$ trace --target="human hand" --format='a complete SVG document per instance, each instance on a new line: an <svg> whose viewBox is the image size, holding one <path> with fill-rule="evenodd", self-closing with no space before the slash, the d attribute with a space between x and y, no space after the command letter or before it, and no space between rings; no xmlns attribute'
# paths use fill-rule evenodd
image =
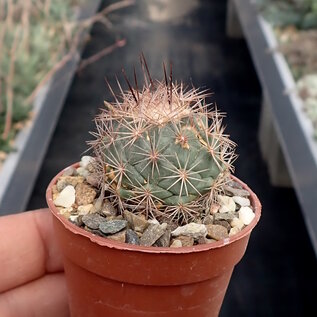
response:
<svg viewBox="0 0 317 317"><path fill-rule="evenodd" d="M28 212L15 215L0 217L0 317L64 317L69 316L66 287L63 270L62 258L54 236L51 216L48 210L37 210L39 211Z"/></svg>

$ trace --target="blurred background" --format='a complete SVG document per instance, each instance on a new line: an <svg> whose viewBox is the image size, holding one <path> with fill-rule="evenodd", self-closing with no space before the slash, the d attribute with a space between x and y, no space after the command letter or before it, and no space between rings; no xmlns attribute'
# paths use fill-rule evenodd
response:
<svg viewBox="0 0 317 317"><path fill-rule="evenodd" d="M226 113L227 132L238 145L235 174L250 186L258 195L263 205L263 217L252 234L246 255L236 268L230 283L220 316L311 316L311 311L315 311L315 296L317 292L316 252L317 248L317 147L316 143L317 101L317 4L315 0L233 0L229 1L205 0L67 1L56 1L49 11L46 7L48 1L1 1L0 12L0 215L46 207L45 192L49 181L62 169L80 159L87 149L86 141L91 139L89 132L94 129L93 119L103 105L103 99L112 100L105 84L105 75L114 88L116 74L120 79L122 66L132 81L134 65L141 82L139 59L141 51L145 55L152 77L163 79L162 61L172 62L174 79L196 87L207 88L214 93L210 100ZM19 12L8 18L8 10Z"/></svg>

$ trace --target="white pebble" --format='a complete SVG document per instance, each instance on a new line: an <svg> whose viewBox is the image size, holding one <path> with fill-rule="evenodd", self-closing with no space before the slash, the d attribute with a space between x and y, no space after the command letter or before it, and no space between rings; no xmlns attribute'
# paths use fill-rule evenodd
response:
<svg viewBox="0 0 317 317"><path fill-rule="evenodd" d="M172 244L169 246L172 248L177 248L182 247L182 242L181 241L176 239L177 240L174 240Z"/></svg>
<svg viewBox="0 0 317 317"><path fill-rule="evenodd" d="M198 238L201 237L206 236L207 232L207 229L205 225L204 224L190 223L189 224L176 228L172 233L173 236L179 236L181 235L190 236L194 238Z"/></svg>
<svg viewBox="0 0 317 317"><path fill-rule="evenodd" d="M235 202L236 203L242 207L250 206L250 200L247 198L242 197L238 196L234 196L232 197Z"/></svg>
<svg viewBox="0 0 317 317"><path fill-rule="evenodd" d="M78 206L78 214L81 215L87 215L91 210L93 208L93 204L86 204L88 205L84 205Z"/></svg>
<svg viewBox="0 0 317 317"><path fill-rule="evenodd" d="M234 212L236 208L236 205L232 197L220 195L218 195L217 198L218 201L221 206L219 210L220 213L229 212Z"/></svg>
<svg viewBox="0 0 317 317"><path fill-rule="evenodd" d="M83 167L78 167L80 168L76 168L78 169L76 170L79 175L85 178L88 176L89 176L90 173Z"/></svg>
<svg viewBox="0 0 317 317"><path fill-rule="evenodd" d="M240 232L241 231L238 227L234 227L230 229L229 236L230 237Z"/></svg>
<svg viewBox="0 0 317 317"><path fill-rule="evenodd" d="M73 186L69 185L68 185L59 193L54 201L55 206L59 206L67 208L71 207L72 205L75 201L75 189Z"/></svg>
<svg viewBox="0 0 317 317"><path fill-rule="evenodd" d="M236 217L231 221L231 224L230 222L231 227L236 227L240 229L241 230L244 226L244 224L241 219L240 219Z"/></svg>
<svg viewBox="0 0 317 317"><path fill-rule="evenodd" d="M86 168L88 165L89 164L93 162L94 160L94 158L90 156L84 156L81 158L80 165L81 167Z"/></svg>
<svg viewBox="0 0 317 317"><path fill-rule="evenodd" d="M147 223L154 224L160 224L158 220L156 219L151 219L147 221L149 222Z"/></svg>
<svg viewBox="0 0 317 317"><path fill-rule="evenodd" d="M78 217L78 215L71 215L69 218L70 221L74 222Z"/></svg>
<svg viewBox="0 0 317 317"><path fill-rule="evenodd" d="M239 211L239 218L245 225L249 225L252 221L254 219L255 215L253 211L250 207L241 207Z"/></svg>

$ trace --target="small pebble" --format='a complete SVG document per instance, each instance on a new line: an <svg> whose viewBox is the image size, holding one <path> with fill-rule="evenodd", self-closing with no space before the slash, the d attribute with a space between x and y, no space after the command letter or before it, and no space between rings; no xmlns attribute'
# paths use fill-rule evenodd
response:
<svg viewBox="0 0 317 317"><path fill-rule="evenodd" d="M121 242L126 242L126 231L124 230L122 231L121 231L117 233L111 235L107 235L107 239L108 237L109 239Z"/></svg>
<svg viewBox="0 0 317 317"><path fill-rule="evenodd" d="M69 167L64 170L62 175L65 176L73 176L75 174L76 170L75 168L71 166L72 167Z"/></svg>
<svg viewBox="0 0 317 317"><path fill-rule="evenodd" d="M59 193L54 201L55 206L59 206L67 208L72 206L72 205L75 201L75 189L73 186L69 185L68 185Z"/></svg>
<svg viewBox="0 0 317 317"><path fill-rule="evenodd" d="M250 207L241 207L239 211L239 218L245 225L249 225L252 221L254 219L255 215L253 211Z"/></svg>
<svg viewBox="0 0 317 317"><path fill-rule="evenodd" d="M69 220L77 226L80 227L83 225L82 216L76 215L71 215L69 218Z"/></svg>
<svg viewBox="0 0 317 317"><path fill-rule="evenodd" d="M82 167L80 167L76 169L76 171L78 174L79 175L85 178L88 176L89 176L90 173L84 168Z"/></svg>
<svg viewBox="0 0 317 317"><path fill-rule="evenodd" d="M78 183L83 183L84 178L81 176L61 176L57 182L57 189L58 191L62 191L67 185L71 185L75 188Z"/></svg>
<svg viewBox="0 0 317 317"><path fill-rule="evenodd" d="M141 215L139 216L132 213L126 210L125 209L123 216L124 214L124 217L129 223L132 229L135 231L143 233L150 224L145 218L145 216Z"/></svg>
<svg viewBox="0 0 317 317"><path fill-rule="evenodd" d="M113 205L108 199L105 199L101 207L100 213L108 217L109 216L116 216L117 212L116 208Z"/></svg>
<svg viewBox="0 0 317 317"><path fill-rule="evenodd" d="M240 205L242 207L250 206L250 200L247 198L238 196L234 196L232 197L236 204Z"/></svg>
<svg viewBox="0 0 317 317"><path fill-rule="evenodd" d="M135 245L140 245L140 241L138 236L132 229L128 229L125 234L126 234L126 243L132 244Z"/></svg>
<svg viewBox="0 0 317 317"><path fill-rule="evenodd" d="M182 246L184 247L189 246L193 246L194 244L194 238L190 236L179 236L178 235L177 240L180 240L182 242Z"/></svg>
<svg viewBox="0 0 317 317"><path fill-rule="evenodd" d="M238 227L234 227L230 229L229 236L230 237L240 232L241 231Z"/></svg>
<svg viewBox="0 0 317 317"><path fill-rule="evenodd" d="M212 214L212 215L216 213L217 213L220 208L220 205L215 203L213 203L212 205L211 203L210 210L210 214Z"/></svg>
<svg viewBox="0 0 317 317"><path fill-rule="evenodd" d="M174 240L173 240L172 244L169 246L172 248L178 248L182 247L182 242L180 240L176 239Z"/></svg>
<svg viewBox="0 0 317 317"><path fill-rule="evenodd" d="M107 235L110 234L114 234L120 231L125 228L126 228L127 224L127 221L125 220L112 220L108 221L100 222L99 229L102 233Z"/></svg>
<svg viewBox="0 0 317 317"><path fill-rule="evenodd" d="M207 237L217 240L222 240L229 237L228 232L226 228L220 225L207 225Z"/></svg>
<svg viewBox="0 0 317 317"><path fill-rule="evenodd" d="M231 228L231 227L230 223L224 220L215 220L213 224L218 225L220 225L226 228L227 230L227 232L229 232Z"/></svg>
<svg viewBox="0 0 317 317"><path fill-rule="evenodd" d="M94 162L94 158L90 156L84 156L81 158L80 165L81 167L86 168L88 165L89 164Z"/></svg>
<svg viewBox="0 0 317 317"><path fill-rule="evenodd" d="M150 224L160 224L158 220L156 219L149 219L147 222Z"/></svg>
<svg viewBox="0 0 317 317"><path fill-rule="evenodd" d="M207 232L206 226L203 224L197 224L192 222L186 225L178 227L178 228L173 231L172 232L172 236L176 237L181 235L190 236L196 239L197 239L202 236L205 236Z"/></svg>
<svg viewBox="0 0 317 317"><path fill-rule="evenodd" d="M241 219L237 218L236 216L230 223L231 227L236 227L240 229L241 231L244 226L244 224Z"/></svg>
<svg viewBox="0 0 317 317"><path fill-rule="evenodd" d="M99 182L94 175L88 174L89 175L85 175L87 176L85 177L88 184L92 185L92 186L97 188L99 184Z"/></svg>
<svg viewBox="0 0 317 317"><path fill-rule="evenodd" d="M169 247L170 243L171 235L171 230L169 229L167 229L163 235L155 242L155 245L159 247Z"/></svg>
<svg viewBox="0 0 317 317"><path fill-rule="evenodd" d="M227 184L229 186L233 188L239 189L243 189L243 186L237 182L230 179L229 180Z"/></svg>
<svg viewBox="0 0 317 317"><path fill-rule="evenodd" d="M214 220L221 220L230 221L234 219L235 217L236 216L232 213L226 212L228 213L218 213L214 215Z"/></svg>
<svg viewBox="0 0 317 317"><path fill-rule="evenodd" d="M92 210L93 206L92 204L87 204L89 205L84 205L78 206L78 214L81 215L87 215Z"/></svg>
<svg viewBox="0 0 317 317"><path fill-rule="evenodd" d="M71 214L73 211L73 207L63 208L65 207L58 207L59 213L65 216L66 218L66 214Z"/></svg>
<svg viewBox="0 0 317 317"><path fill-rule="evenodd" d="M76 203L79 205L87 205L93 203L97 193L96 192L91 186L83 183L78 183L76 187Z"/></svg>
<svg viewBox="0 0 317 317"><path fill-rule="evenodd" d="M150 224L144 232L140 239L140 244L144 246L152 246L164 233L166 230L167 226L166 222L165 224L163 223L162 225L152 224Z"/></svg>
<svg viewBox="0 0 317 317"><path fill-rule="evenodd" d="M232 197L220 195L219 196L218 194L217 199L221 206L220 207L219 212L221 213L230 212L234 212L236 208L236 205Z"/></svg>
<svg viewBox="0 0 317 317"><path fill-rule="evenodd" d="M246 197L250 196L250 194L247 190L236 188L235 188L228 186L225 185L224 187L225 191L233 195L234 196Z"/></svg>
<svg viewBox="0 0 317 317"><path fill-rule="evenodd" d="M214 220L213 216L209 215L205 217L203 221L203 224L208 225L209 224L213 224L213 218Z"/></svg>
<svg viewBox="0 0 317 317"><path fill-rule="evenodd" d="M197 244L206 244L215 242L218 241L214 239L210 239L206 237L200 237L197 242L199 243Z"/></svg>
<svg viewBox="0 0 317 317"><path fill-rule="evenodd" d="M82 222L89 228L93 230L95 230L99 229L100 224L104 222L106 222L106 220L105 218L98 214L87 214L89 215L84 215L82 218Z"/></svg>

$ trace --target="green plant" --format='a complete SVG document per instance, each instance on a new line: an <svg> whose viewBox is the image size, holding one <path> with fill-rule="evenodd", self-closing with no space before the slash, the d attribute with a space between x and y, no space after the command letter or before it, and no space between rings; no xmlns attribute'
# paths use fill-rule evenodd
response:
<svg viewBox="0 0 317 317"><path fill-rule="evenodd" d="M102 23L108 27L112 25L105 15L113 11L133 4L133 0L124 0L113 3L91 18L77 20L78 6L85 1L81 0L0 0L0 151L8 152L13 149L12 143L16 134L22 125L14 125L28 118L38 91L45 85L60 68L77 55L77 51L82 41L81 37L84 30L96 22ZM87 65L105 55L115 48L125 44L121 40L113 45L106 48L86 61Z"/></svg>
<svg viewBox="0 0 317 317"><path fill-rule="evenodd" d="M151 218L157 218L166 217L173 221L180 223L185 223L202 218L202 214L207 214L215 193L225 181L227 175L232 169L231 163L235 157L234 152L235 145L223 132L222 121L223 115L216 110L209 110L209 106L206 102L207 93L194 88L186 90L183 84L172 83L172 70L168 79L164 66L165 81L153 81L148 70L144 57L141 57L141 64L143 68L145 85L141 90L134 71L135 87L134 89L124 73L130 91L124 92L118 82L121 93L120 97L116 96L110 86L115 102L111 103L105 101L105 108L95 120L97 131L93 133L95 140L90 143L94 151L97 163L95 167L97 177L110 193L110 197L121 210L127 208L137 213L142 213Z"/></svg>
<svg viewBox="0 0 317 317"><path fill-rule="evenodd" d="M300 29L308 29L317 27L317 0L255 0L261 12L264 16L273 26L280 27L284 27L289 25L293 25Z"/></svg>
<svg viewBox="0 0 317 317"><path fill-rule="evenodd" d="M68 44L66 38L64 29L65 25L65 21L70 22L74 17L70 2L61 0L53 1L7 0L9 1L0 1L0 88L1 92L0 105L0 150L8 151L12 149L11 143L18 129L15 124L28 118L32 106L31 102L28 98L36 88L43 78L54 66L67 49Z"/></svg>

